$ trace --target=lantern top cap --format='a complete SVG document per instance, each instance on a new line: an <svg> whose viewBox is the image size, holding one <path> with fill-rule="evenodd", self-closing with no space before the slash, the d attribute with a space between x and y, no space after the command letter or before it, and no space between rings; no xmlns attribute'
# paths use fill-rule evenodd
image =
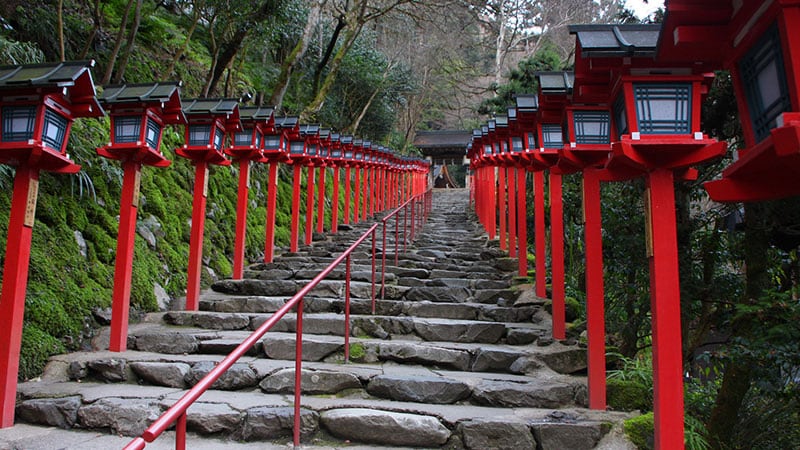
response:
<svg viewBox="0 0 800 450"><path fill-rule="evenodd" d="M316 124L307 124L300 126L300 132L301 136L318 136L320 133L320 125Z"/></svg>
<svg viewBox="0 0 800 450"><path fill-rule="evenodd" d="M72 101L73 105L84 104L89 108L76 108L73 112L73 117L98 117L103 116L104 112L97 99L95 88L90 69L94 66L95 62L91 60L86 61L74 61L40 64L0 66L0 91L11 90L18 92L27 88L62 90L60 89L69 87L67 95Z"/></svg>
<svg viewBox="0 0 800 450"><path fill-rule="evenodd" d="M570 34L577 35L577 42L581 49L581 55L590 57L655 56L661 28L661 24L588 24L584 25L572 25L568 27Z"/></svg>
<svg viewBox="0 0 800 450"><path fill-rule="evenodd" d="M188 115L209 115L239 115L238 99L204 99L191 99L183 108L184 113Z"/></svg>
<svg viewBox="0 0 800 450"><path fill-rule="evenodd" d="M508 127L509 123L509 117L505 114L497 114L494 119L495 127L498 128L504 128Z"/></svg>
<svg viewBox="0 0 800 450"><path fill-rule="evenodd" d="M293 129L298 126L299 122L299 118L295 116L284 116L286 117L275 118L275 127L283 129Z"/></svg>
<svg viewBox="0 0 800 450"><path fill-rule="evenodd" d="M539 105L538 100L538 96L535 94L516 94L516 112L537 112ZM508 109L511 111L512 107Z"/></svg>
<svg viewBox="0 0 800 450"><path fill-rule="evenodd" d="M562 71L558 71L556 72L536 72L535 76L538 82L540 92L543 94L571 94L574 83L574 72Z"/></svg>
<svg viewBox="0 0 800 450"><path fill-rule="evenodd" d="M319 131L319 137L322 139L327 139L331 138L331 130L328 128L320 128Z"/></svg>
<svg viewBox="0 0 800 450"><path fill-rule="evenodd" d="M122 84L105 86L98 99L103 105L108 106L131 104L161 104L164 115L163 119L168 123L186 123L186 118L183 112L180 96L180 89L182 82L165 82L134 84Z"/></svg>
<svg viewBox="0 0 800 450"><path fill-rule="evenodd" d="M352 135L341 135L340 138L340 142L347 145L355 143Z"/></svg>
<svg viewBox="0 0 800 450"><path fill-rule="evenodd" d="M270 106L265 106L261 107L255 106L239 107L240 116L243 121L252 122L268 122L274 115L274 107Z"/></svg>

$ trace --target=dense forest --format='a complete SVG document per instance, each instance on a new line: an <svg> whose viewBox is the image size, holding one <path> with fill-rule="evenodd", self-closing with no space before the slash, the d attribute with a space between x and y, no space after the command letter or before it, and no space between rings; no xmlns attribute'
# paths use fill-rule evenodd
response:
<svg viewBox="0 0 800 450"><path fill-rule="evenodd" d="M0 65L90 59L97 63L92 73L99 90L110 84L181 80L183 97L251 97L251 104L275 106L282 114L291 114L382 143L402 153L414 153L411 143L417 130L472 129L513 102L513 94L535 92L534 71L569 69L575 42L565 29L568 23L637 21L621 0L277 0L7 0L0 4ZM796 198L756 204L720 205L708 200L701 182L717 177L729 159L701 167L699 180L676 185L681 276L688 447L794 449L800 441L800 260L800 201ZM84 169L76 175L42 174L34 231L20 373L22 380L37 377L49 355L85 347L99 325L105 323L110 302L122 173L118 163L97 157L95 149L108 141L108 119L80 119L72 129L68 152ZM605 183L602 200L609 368L609 401L611 408L653 410L648 267L644 246L643 182ZM166 129L162 150L174 162L168 169L144 169L131 299L135 315L165 307L185 292L191 210L192 166L173 152L183 141L181 127ZM235 166L212 169L204 246L203 284L231 274L237 175ZM572 336L579 338L584 328L584 277L579 176L568 176L564 184L568 301ZM741 141L730 77L720 72L703 110L705 132L736 147ZM258 166L252 171L246 259L257 262L263 255L267 168ZM288 242L291 173L281 169L276 237L279 245ZM14 168L0 166L0 243L4 249ZM528 217L531 240L534 218Z"/></svg>

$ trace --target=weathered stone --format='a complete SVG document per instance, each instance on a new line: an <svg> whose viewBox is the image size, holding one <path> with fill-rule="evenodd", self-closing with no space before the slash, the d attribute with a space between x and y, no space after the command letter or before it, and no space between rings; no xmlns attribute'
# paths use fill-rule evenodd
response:
<svg viewBox="0 0 800 450"><path fill-rule="evenodd" d="M536 341L539 337L539 331L532 329L510 328L507 333L506 338L506 342L511 345L525 345L530 344Z"/></svg>
<svg viewBox="0 0 800 450"><path fill-rule="evenodd" d="M62 398L25 400L16 406L16 418L22 421L35 424L53 426L61 428L72 428L77 421L78 410L81 405L81 398L78 396L71 396Z"/></svg>
<svg viewBox="0 0 800 450"><path fill-rule="evenodd" d="M293 430L294 407L257 407L246 410L241 438L248 441L272 439L292 436ZM319 426L319 414L312 410L301 409L300 418L300 436L306 436L315 433Z"/></svg>
<svg viewBox="0 0 800 450"><path fill-rule="evenodd" d="M528 425L521 423L512 423L504 421L486 420L475 420L460 423L457 430L462 436L464 447L469 450L497 449L502 450L537 449L537 443ZM571 449L571 447L543 447L549 449Z"/></svg>
<svg viewBox="0 0 800 450"><path fill-rule="evenodd" d="M535 307L526 306L522 307L501 307L492 305L488 305L481 311L480 320L489 320L501 322L530 322L536 309Z"/></svg>
<svg viewBox="0 0 800 450"><path fill-rule="evenodd" d="M256 386L259 380L255 371L246 364L242 363L235 363L212 384L212 389L227 390L234 390L243 389ZM209 373L217 365L209 361L202 361L194 364L187 374L185 380L188 385L193 386Z"/></svg>
<svg viewBox="0 0 800 450"><path fill-rule="evenodd" d="M291 280L258 280L254 279L232 280L221 280L213 283L211 287L214 291L228 294L239 295L278 296L291 296L295 294L297 290L297 283Z"/></svg>
<svg viewBox="0 0 800 450"><path fill-rule="evenodd" d="M385 445L429 447L443 445L452 433L435 417L367 409L353 408L351 409L336 409L323 412L320 417L321 424L332 434L342 439L360 442Z"/></svg>
<svg viewBox="0 0 800 450"><path fill-rule="evenodd" d="M78 230L74 230L73 235L79 250L80 255L85 259L87 258L88 254L87 252L88 248L87 243L81 231Z"/></svg>
<svg viewBox="0 0 800 450"><path fill-rule="evenodd" d="M471 365L471 370L476 372L489 371L505 371L521 356L520 352L502 349L484 349L482 348L477 350Z"/></svg>
<svg viewBox="0 0 800 450"><path fill-rule="evenodd" d="M295 275L293 271L288 269L271 269L269 270L264 270L260 271L256 277L257 279L266 280L286 280L291 279Z"/></svg>
<svg viewBox="0 0 800 450"><path fill-rule="evenodd" d="M111 324L112 311L110 307L108 308L94 308L92 311L92 315L95 320L102 326L107 326Z"/></svg>
<svg viewBox="0 0 800 450"><path fill-rule="evenodd" d="M608 431L608 427L602 425L597 423L581 424L551 423L533 425L533 433L541 448L550 449L588 450L594 448L600 440Z"/></svg>
<svg viewBox="0 0 800 450"><path fill-rule="evenodd" d="M198 348L198 343L196 337L192 335L177 333L165 333L161 334L146 334L135 336L135 348L140 351L144 351L160 353L172 354L195 353Z"/></svg>
<svg viewBox="0 0 800 450"><path fill-rule="evenodd" d="M541 355L540 359L549 367L555 371L564 374L571 374L577 372L587 370L587 350L580 348L570 348L563 351L551 353Z"/></svg>
<svg viewBox="0 0 800 450"><path fill-rule="evenodd" d="M339 372L324 370L313 370L303 369L301 372L301 379L302 393L310 395L325 394L334 394L346 389L361 388L361 383L357 377L351 373ZM294 393L294 369L284 369L276 372L263 379L259 384L260 388L267 393Z"/></svg>
<svg viewBox="0 0 800 450"><path fill-rule="evenodd" d="M506 289L509 287L510 281L504 280L478 279L474 281L474 289Z"/></svg>
<svg viewBox="0 0 800 450"><path fill-rule="evenodd" d="M156 281L153 285L153 292L160 310L163 311L167 310L170 306L172 299L163 286Z"/></svg>
<svg viewBox="0 0 800 450"><path fill-rule="evenodd" d="M434 303L425 301L410 303L407 309L407 315L417 317L432 317L448 319L467 320L473 320L477 319L480 310L477 306L468 304L456 304Z"/></svg>
<svg viewBox="0 0 800 450"><path fill-rule="evenodd" d="M518 262L516 258L501 257L503 258L495 258L491 260L494 267L501 271L510 272L515 270L518 266Z"/></svg>
<svg viewBox="0 0 800 450"><path fill-rule="evenodd" d="M74 380L80 380L88 376L88 368L86 362L80 361L71 361L67 369L67 375L69 379Z"/></svg>
<svg viewBox="0 0 800 450"><path fill-rule="evenodd" d="M225 355L230 353L242 343L242 339L230 338L221 338L217 339L209 339L200 341L198 347L198 353L207 354L216 354ZM262 350L260 342L256 342L256 344L249 348L245 353L252 356L259 355Z"/></svg>
<svg viewBox="0 0 800 450"><path fill-rule="evenodd" d="M472 287L472 280L464 278L439 278L435 279L430 279L426 284L427 286L436 287L461 288L468 289Z"/></svg>
<svg viewBox="0 0 800 450"><path fill-rule="evenodd" d="M416 287L410 289L405 296L406 300L413 301L420 301L441 302L454 303L465 302L469 297L469 291L464 288L432 287Z"/></svg>
<svg viewBox="0 0 800 450"><path fill-rule="evenodd" d="M229 433L236 431L239 427L242 420L242 413L231 408L228 404L195 402L187 411L187 428L200 434Z"/></svg>
<svg viewBox="0 0 800 450"><path fill-rule="evenodd" d="M136 375L147 382L155 385L179 388L186 388L185 378L191 368L188 364L176 362L132 362L131 367Z"/></svg>
<svg viewBox="0 0 800 450"><path fill-rule="evenodd" d="M337 298L343 296L344 290L344 281L328 280L323 280L308 293L311 295L321 297L328 297ZM352 290L350 295L353 295ZM362 295L357 297L363 297Z"/></svg>
<svg viewBox="0 0 800 450"><path fill-rule="evenodd" d="M523 374L528 374L533 372L539 369L543 366L540 362L533 358L527 356L523 356L514 361L508 369L510 373Z"/></svg>
<svg viewBox="0 0 800 450"><path fill-rule="evenodd" d="M149 399L137 399L103 398L91 404L80 407L78 411L78 423L85 428L93 428L110 429L113 433L128 436L138 436L162 413L157 403Z"/></svg>
<svg viewBox="0 0 800 450"><path fill-rule="evenodd" d="M458 322L450 320L424 319L415 321L414 324L416 333L425 340L431 341L465 342L488 343L494 343L498 342L505 332L505 327L503 324L487 322Z"/></svg>
<svg viewBox="0 0 800 450"><path fill-rule="evenodd" d="M122 359L111 358L109 359L102 359L89 361L87 364L90 374L94 375L100 379L110 382L122 382L127 380L127 361Z"/></svg>
<svg viewBox="0 0 800 450"><path fill-rule="evenodd" d="M507 289L483 289L474 291L474 301L478 303L489 304L497 304L502 306L514 301L518 297L519 293L513 290Z"/></svg>
<svg viewBox="0 0 800 450"><path fill-rule="evenodd" d="M232 330L239 330L247 328L250 322L250 320L248 316L241 314L215 313L199 313L197 314L193 314L193 322L195 326L207 329Z"/></svg>
<svg viewBox="0 0 800 450"><path fill-rule="evenodd" d="M421 403L450 404L467 398L470 394L470 387L466 383L456 380L432 376L381 375L371 378L367 387L367 392L378 397L388 398L399 401L408 401Z"/></svg>
<svg viewBox="0 0 800 450"><path fill-rule="evenodd" d="M263 349L266 356L271 359L290 360L295 359L295 354L296 342L294 337L287 337L271 336L268 334L262 341ZM315 339L311 336L306 336L303 340L302 347L303 361L319 361L332 354L342 349L344 343Z"/></svg>
<svg viewBox="0 0 800 450"><path fill-rule="evenodd" d="M379 344L378 357L382 360L390 360L402 362L420 363L442 367L453 368L457 370L465 370L469 367L470 357L467 351L454 350L426 345L422 345L410 343L395 343L390 341Z"/></svg>
<svg viewBox="0 0 800 450"><path fill-rule="evenodd" d="M477 385L473 390L472 398L479 404L502 407L558 408L573 403L573 389L570 385L559 382L535 379L525 383L520 383L505 381L486 380Z"/></svg>

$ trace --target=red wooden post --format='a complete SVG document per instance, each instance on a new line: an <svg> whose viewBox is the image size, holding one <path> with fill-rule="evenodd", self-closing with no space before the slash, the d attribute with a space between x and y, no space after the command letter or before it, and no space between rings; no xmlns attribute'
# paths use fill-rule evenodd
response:
<svg viewBox="0 0 800 450"><path fill-rule="evenodd" d="M506 171L506 176L508 188L508 225L509 247L509 256L514 259L517 255L517 238L516 234L517 228L516 193L515 185L516 183L516 178L514 175L515 167L502 167L500 170Z"/></svg>
<svg viewBox="0 0 800 450"><path fill-rule="evenodd" d="M343 216L343 224L350 224L350 213L351 191L351 166L348 164L345 168L345 188Z"/></svg>
<svg viewBox="0 0 800 450"><path fill-rule="evenodd" d="M544 175L543 171L537 171L533 173L534 187L534 210L535 232L535 275L536 295L542 298L546 298L546 263L545 222Z"/></svg>
<svg viewBox="0 0 800 450"><path fill-rule="evenodd" d="M360 205L361 183L360 174L361 176L361 169L359 166L355 166L354 194L353 207L353 223L357 223L360 222Z"/></svg>
<svg viewBox="0 0 800 450"><path fill-rule="evenodd" d="M113 352L125 352L127 345L130 298L133 259L140 184L141 164L133 161L126 161L123 165L123 182L120 209L120 218L118 232L114 278L114 287L112 295L112 316L110 332L109 350Z"/></svg>
<svg viewBox="0 0 800 450"><path fill-rule="evenodd" d="M553 339L566 339L565 332L565 283L564 250L563 208L562 187L562 176L551 171L549 175L550 179L549 187L550 191L551 252L551 262L552 284L551 290L552 303Z"/></svg>
<svg viewBox="0 0 800 450"><path fill-rule="evenodd" d="M206 206L208 191L208 178L209 174L208 163L199 160L195 165L195 181L193 193L192 223L190 235L190 244L187 277L187 289L185 310L196 311L199 305L200 281L202 266L202 252Z"/></svg>
<svg viewBox="0 0 800 450"><path fill-rule="evenodd" d="M658 169L649 173L648 178L649 189L646 204L648 251L650 266L653 355L654 397L655 434L655 447L659 449L682 449L684 445L683 367L682 362L680 296L673 175L672 170Z"/></svg>
<svg viewBox="0 0 800 450"><path fill-rule="evenodd" d="M600 177L597 169L587 168L583 170L583 208L585 224L586 280L586 305L588 349L588 375L589 409L606 410L605 332L604 325L604 288L600 199Z"/></svg>
<svg viewBox="0 0 800 450"><path fill-rule="evenodd" d="M312 239L314 226L313 218L314 210L314 195L315 173L315 166L309 165L307 169L306 198L306 207L305 230L305 245L309 245L312 243Z"/></svg>
<svg viewBox="0 0 800 450"><path fill-rule="evenodd" d="M298 252L299 226L300 200L300 184L302 173L302 168L299 164L295 164L293 168L293 180L292 203L292 215L290 227L290 252Z"/></svg>
<svg viewBox="0 0 800 450"><path fill-rule="evenodd" d="M488 229L489 239L494 240L497 234L497 219L498 203L497 192L498 188L495 180L496 170L494 167L487 167L487 184L488 184L486 192L487 200Z"/></svg>
<svg viewBox="0 0 800 450"><path fill-rule="evenodd" d="M232 279L243 279L245 244L245 239L247 224L247 213L249 196L250 160L243 158L239 160L239 174L237 200L237 208L235 228L235 233L233 263L233 270Z"/></svg>
<svg viewBox="0 0 800 450"><path fill-rule="evenodd" d="M497 202L499 215L499 229L500 249L507 250L507 220L506 197L506 191L505 168L497 168L498 176Z"/></svg>
<svg viewBox="0 0 800 450"><path fill-rule="evenodd" d="M362 220L366 221L368 216L369 198L369 193L371 186L371 171L369 167L364 167L363 172L362 186L363 190L362 195L363 200L363 204L361 209L362 213ZM366 159L366 152L365 157Z"/></svg>
<svg viewBox="0 0 800 450"><path fill-rule="evenodd" d="M332 233L336 233L338 231L339 209L340 204L339 189L340 178L339 169L339 165L334 165L333 170L333 184L332 199L331 222L331 229Z"/></svg>
<svg viewBox="0 0 800 450"><path fill-rule="evenodd" d="M527 171L522 167L517 167L517 207L519 220L518 221L518 231L519 249L518 256L519 260L518 265L518 275L522 277L527 276L527 219L526 184L526 177Z"/></svg>
<svg viewBox="0 0 800 450"><path fill-rule="evenodd" d="M326 167L323 165L321 165L319 171L318 184L317 191L318 189L317 210L317 227L316 229L318 233L323 233L324 229L324 217L325 195L325 189Z"/></svg>
<svg viewBox="0 0 800 450"><path fill-rule="evenodd" d="M275 225L277 198L277 178L278 162L271 162L269 165L269 174L267 192L267 214L266 218L265 259L266 264L272 262L274 258L274 247Z"/></svg>

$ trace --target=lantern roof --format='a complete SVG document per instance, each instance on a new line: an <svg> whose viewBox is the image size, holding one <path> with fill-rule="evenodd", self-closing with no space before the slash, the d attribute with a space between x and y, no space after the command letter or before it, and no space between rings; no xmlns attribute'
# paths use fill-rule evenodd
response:
<svg viewBox="0 0 800 450"><path fill-rule="evenodd" d="M245 122L269 122L274 116L274 107L268 106L252 106L250 107L240 107L239 110L241 120Z"/></svg>
<svg viewBox="0 0 800 450"><path fill-rule="evenodd" d="M558 71L556 72L536 72L535 76L538 81L540 93L545 95L550 94L557 94L566 95L571 93L574 83L574 73L566 71Z"/></svg>
<svg viewBox="0 0 800 450"><path fill-rule="evenodd" d="M183 112L180 96L180 82L158 82L156 83L130 84L109 85L104 88L98 99L104 105L113 107L137 104L161 104L164 123L186 123L186 118Z"/></svg>
<svg viewBox="0 0 800 450"><path fill-rule="evenodd" d="M539 106L538 96L535 94L516 94L516 112L523 113L534 113L538 110ZM513 108L509 108L509 112L510 110Z"/></svg>
<svg viewBox="0 0 800 450"><path fill-rule="evenodd" d="M207 99L206 98L189 100L189 103L184 105L183 111L187 118L200 118L207 117L224 118L226 131L232 131L240 128L239 99Z"/></svg>
<svg viewBox="0 0 800 450"><path fill-rule="evenodd" d="M73 118L78 117L99 117L105 114L96 97L96 93L90 69L95 65L94 60L88 61L74 61L54 63L23 65L0 66L0 92L9 91L19 94L28 89L49 89L57 92L67 87L66 98L70 100L72 105L81 107L72 109Z"/></svg>
<svg viewBox="0 0 800 450"><path fill-rule="evenodd" d="M341 135L340 137L340 141L342 144L349 145L353 144L353 136L351 135Z"/></svg>
<svg viewBox="0 0 800 450"><path fill-rule="evenodd" d="M299 118L295 116L284 116L286 117L275 118L275 127L278 128L293 129L297 127L299 123Z"/></svg>
<svg viewBox="0 0 800 450"><path fill-rule="evenodd" d="M588 24L586 25L572 25L568 27L570 33L577 35L577 42L581 49L581 55L585 57L598 57L643 56L654 57L659 39L661 24Z"/></svg>

